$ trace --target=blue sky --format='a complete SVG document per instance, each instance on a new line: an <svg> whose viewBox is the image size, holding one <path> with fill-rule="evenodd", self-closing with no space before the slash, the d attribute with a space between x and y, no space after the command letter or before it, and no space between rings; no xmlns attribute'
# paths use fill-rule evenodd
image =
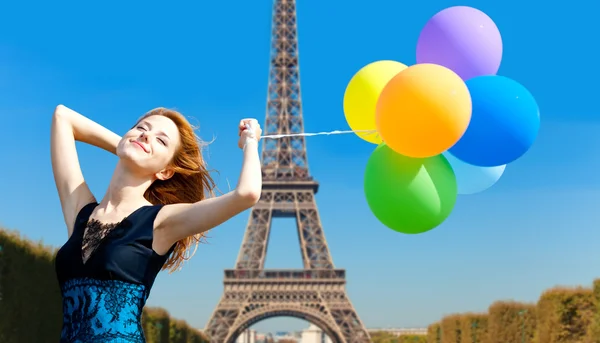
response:
<svg viewBox="0 0 600 343"><path fill-rule="evenodd" d="M414 63L417 37L425 22L440 9L455 5L472 5L489 14L500 28L504 43L504 55L499 73L521 82L535 95L540 107L542 121L538 140L527 154L507 168L503 177L494 187L478 195L460 197L450 218L440 227L423 235L407 236L387 230L370 213L362 190L363 169L374 146L352 135L307 138L310 172L322 185L316 199L336 267L347 268L348 293L367 327L403 327L426 326L448 313L486 310L491 303L502 298L534 302L543 290L556 285L589 285L597 275L596 266L600 259L597 202L600 192L600 154L600 112L597 105L600 51L594 42L599 5L579 0L542 7L518 0L457 2L442 0L409 3L393 0L350 1L298 1L302 98L306 132L348 129L342 109L343 92L352 75L365 64L382 59L393 59L408 64ZM80 2L3 2L0 6L0 109L3 142L0 146L2 181L0 185L0 225L20 231L24 236L59 247L67 238L51 171L49 151L50 119L54 106L62 102L120 134L126 131L139 115L156 106L175 107L201 124L200 134L206 141L215 138L206 156L211 167L221 172L216 178L221 188L227 190L227 180L234 186L242 159L237 145L237 124L242 117L255 117L264 122L268 73L272 1L226 1L132 2L104 1L101 6ZM202 329L221 296L223 268L233 268L248 218L247 211L211 232L210 244L202 246L192 261L179 274L160 274L149 302ZM266 264L268 268L301 268L294 221L275 220ZM86 179L99 199L107 186L117 158L95 148L80 145L80 158ZM303 321L277 318L256 324L258 330L285 330L306 327Z"/></svg>

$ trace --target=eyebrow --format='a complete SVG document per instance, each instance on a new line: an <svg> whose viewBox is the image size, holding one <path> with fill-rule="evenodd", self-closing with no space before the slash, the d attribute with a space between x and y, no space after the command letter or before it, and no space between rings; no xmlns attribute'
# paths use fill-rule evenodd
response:
<svg viewBox="0 0 600 343"><path fill-rule="evenodd" d="M140 123L147 125L150 130L152 130L152 124L144 120ZM163 136L167 138L167 139L171 139L170 138L167 134L162 131L158 131L158 134Z"/></svg>

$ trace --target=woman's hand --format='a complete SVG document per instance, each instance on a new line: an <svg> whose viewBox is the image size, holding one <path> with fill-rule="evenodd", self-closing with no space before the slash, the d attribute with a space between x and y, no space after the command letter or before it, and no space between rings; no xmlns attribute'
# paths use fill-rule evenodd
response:
<svg viewBox="0 0 600 343"><path fill-rule="evenodd" d="M260 125L256 119L244 119L240 121L239 128L239 133L238 133L240 137L238 141L238 148L243 149L246 144L249 140L255 140L258 142L260 139L262 132Z"/></svg>

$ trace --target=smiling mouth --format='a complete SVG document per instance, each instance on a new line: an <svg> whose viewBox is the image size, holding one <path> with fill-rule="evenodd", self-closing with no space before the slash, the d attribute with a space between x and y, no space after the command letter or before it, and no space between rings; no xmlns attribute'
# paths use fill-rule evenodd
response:
<svg viewBox="0 0 600 343"><path fill-rule="evenodd" d="M144 146L140 143L136 141L133 141L131 142L137 145L143 150L147 153L148 153L148 152Z"/></svg>

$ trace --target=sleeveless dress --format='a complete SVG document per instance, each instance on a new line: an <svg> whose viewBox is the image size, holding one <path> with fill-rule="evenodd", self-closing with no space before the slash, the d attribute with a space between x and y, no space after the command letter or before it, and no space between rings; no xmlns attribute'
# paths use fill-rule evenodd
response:
<svg viewBox="0 0 600 343"><path fill-rule="evenodd" d="M117 224L104 225L90 217L98 203L94 202L83 207L77 216L72 235L56 254L55 268L63 300L63 324L60 343L145 343L141 322L142 311L155 279L174 248L175 243L166 255L159 255L152 249L154 220L162 205L141 207Z"/></svg>

